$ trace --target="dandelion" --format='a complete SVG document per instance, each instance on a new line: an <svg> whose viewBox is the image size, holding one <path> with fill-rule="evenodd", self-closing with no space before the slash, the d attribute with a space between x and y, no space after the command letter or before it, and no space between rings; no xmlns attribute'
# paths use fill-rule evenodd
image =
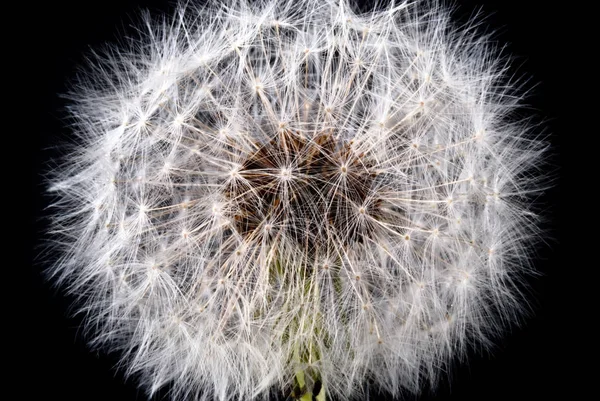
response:
<svg viewBox="0 0 600 401"><path fill-rule="evenodd" d="M175 17L158 21L147 17L147 33L97 56L73 89L71 110L76 146L53 173L55 250L61 258L49 269L53 280L79 296L92 346L121 353L127 374L137 376L149 395L168 385L174 400L260 400L276 393L300 400L361 399L366 382L395 396L404 391L417 393L426 382L435 384L448 361L463 357L471 344L486 346L523 308L518 283L530 264L529 250L537 232L529 194L540 190L538 168L546 144L532 135L529 123L513 116L522 99L518 85L505 76L510 63L472 24L460 30L450 23L447 9L437 1L395 2L366 13L358 13L346 0L263 0L251 3L239 1L207 6L179 5Z"/></svg>

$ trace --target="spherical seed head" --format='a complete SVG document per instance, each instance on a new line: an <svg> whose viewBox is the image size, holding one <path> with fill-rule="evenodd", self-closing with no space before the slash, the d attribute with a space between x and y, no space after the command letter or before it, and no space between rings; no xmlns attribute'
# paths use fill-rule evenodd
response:
<svg viewBox="0 0 600 401"><path fill-rule="evenodd" d="M52 268L55 278L80 295L95 345L122 351L128 374L138 373L150 393L169 383L175 399L251 399L281 390L297 395L322 391L337 399L358 399L367 380L395 395L403 389L418 392L423 378L433 382L448 359L461 356L473 341L487 342L521 308L514 282L529 264L526 250L536 232L526 195L537 190L531 168L539 162L544 144L529 136L526 124L510 119L519 99L502 76L506 66L493 47L472 31L456 32L448 22L447 12L435 1L395 4L374 12L357 14L345 0L265 1L249 4L242 1L224 6L180 6L177 17L164 24L149 20L150 32L127 49L113 50L95 60L102 66L81 79L72 97L78 148L56 172L55 230L63 257Z"/></svg>

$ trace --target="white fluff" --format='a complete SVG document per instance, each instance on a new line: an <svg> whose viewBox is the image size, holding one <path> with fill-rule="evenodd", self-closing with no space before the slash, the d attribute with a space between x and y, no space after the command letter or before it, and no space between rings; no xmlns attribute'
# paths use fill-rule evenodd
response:
<svg viewBox="0 0 600 401"><path fill-rule="evenodd" d="M529 133L531 125L512 116L522 100L519 86L504 76L509 62L474 27L458 30L449 25L448 10L435 0L392 4L366 14L356 13L345 0L241 0L203 7L186 4L169 20L148 19L144 37L101 53L73 89L74 149L54 173L54 234L59 261L51 267L52 277L80 297L94 346L122 352L127 374L135 374L150 394L170 383L174 400L244 400L291 392L303 374L307 394L320 382L329 399L361 399L366 381L396 396L403 391L418 392L425 380L434 383L450 359L462 357L471 344L488 345L491 338L518 316L524 302L515 284L529 267L531 245L537 233L530 195L540 189L538 167L546 144Z"/></svg>

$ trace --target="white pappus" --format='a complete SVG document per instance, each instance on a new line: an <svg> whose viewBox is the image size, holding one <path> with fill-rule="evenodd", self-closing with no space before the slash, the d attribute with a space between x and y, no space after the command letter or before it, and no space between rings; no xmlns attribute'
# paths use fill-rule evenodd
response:
<svg viewBox="0 0 600 401"><path fill-rule="evenodd" d="M126 373L137 376L150 395L168 384L174 400L260 400L276 393L299 399L361 399L366 382L393 395L419 391L424 382L435 383L450 360L463 357L473 343L487 348L492 338L521 314L525 301L519 289L519 279L531 269L530 249L539 234L531 194L541 191L539 166L547 144L532 133L530 120L514 117L523 99L521 84L507 76L510 61L473 23L458 29L449 20L449 9L439 1L393 2L361 14L346 0L238 0L204 5L180 4L174 16L160 20L147 17L143 35L96 54L70 93L74 146L52 173L53 249L60 257L49 269L52 280L78 295L92 346L121 352Z"/></svg>

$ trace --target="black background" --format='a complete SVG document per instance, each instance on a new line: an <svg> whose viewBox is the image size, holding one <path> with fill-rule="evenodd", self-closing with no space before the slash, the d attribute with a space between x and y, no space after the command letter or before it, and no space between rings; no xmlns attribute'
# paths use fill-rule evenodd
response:
<svg viewBox="0 0 600 401"><path fill-rule="evenodd" d="M66 91L66 83L84 61L84 53L107 42L112 42L124 32L134 32L130 24L142 8L148 8L157 14L174 9L173 5L163 1L102 0L45 2L28 10L34 19L29 22L28 35L22 37L25 63L35 71L27 75L32 87L29 100L36 117L29 117L34 124L25 137L30 162L29 191L32 200L27 241L20 241L26 248L21 254L29 276L24 313L26 323L20 355L22 369L16 370L16 379L25 380L19 387L19 400L146 400L144 393L136 388L134 380L126 380L115 367L117 356L90 353L82 339L79 319L69 316L70 299L52 288L40 275L44 263L33 259L42 251L39 247L46 222L42 217L48 198L43 196L44 186L42 175L46 166L58 153L51 148L70 135L63 122L65 101L57 95ZM443 382L435 394L429 391L413 400L480 400L503 399L510 400L577 399L573 392L581 387L574 384L581 365L571 363L575 345L568 333L590 323L580 321L568 310L569 274L563 274L570 266L564 262L566 251L561 200L564 171L562 166L555 175L555 186L540 197L549 220L546 225L548 245L539 246L536 266L543 275L532 281L534 314L523 327L512 330L490 355L472 355L468 362L455 367L451 379ZM528 75L536 85L527 101L543 122L551 139L554 169L566 161L566 141L573 134L565 128L563 114L564 104L573 101L566 95L567 85L574 77L567 66L570 62L565 9L551 7L547 1L505 1L461 0L456 15L458 19L467 17L481 6L487 17L486 26L497 32L498 41L509 43L508 51L516 56L515 73ZM373 394L371 400L387 399Z"/></svg>

